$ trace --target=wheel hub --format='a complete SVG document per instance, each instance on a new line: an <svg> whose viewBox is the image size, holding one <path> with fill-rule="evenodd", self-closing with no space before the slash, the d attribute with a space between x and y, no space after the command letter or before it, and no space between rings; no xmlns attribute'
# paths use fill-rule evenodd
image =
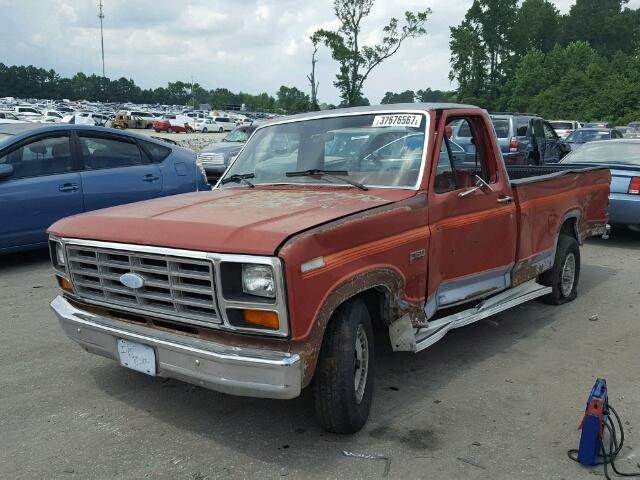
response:
<svg viewBox="0 0 640 480"><path fill-rule="evenodd" d="M569 253L566 257L563 266L561 274L561 278L560 287L563 297L568 297L571 293L573 289L575 281L576 265L576 259L574 253Z"/></svg>

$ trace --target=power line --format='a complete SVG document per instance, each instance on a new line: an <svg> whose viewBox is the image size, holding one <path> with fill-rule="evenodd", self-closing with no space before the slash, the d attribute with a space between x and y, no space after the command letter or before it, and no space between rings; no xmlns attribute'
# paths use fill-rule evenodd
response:
<svg viewBox="0 0 640 480"><path fill-rule="evenodd" d="M105 77L105 68L104 51L103 28L103 18L104 20L103 7L102 0L100 0L99 3L99 13L98 18L100 19L101 39L101 44L102 66L102 75L104 79Z"/></svg>

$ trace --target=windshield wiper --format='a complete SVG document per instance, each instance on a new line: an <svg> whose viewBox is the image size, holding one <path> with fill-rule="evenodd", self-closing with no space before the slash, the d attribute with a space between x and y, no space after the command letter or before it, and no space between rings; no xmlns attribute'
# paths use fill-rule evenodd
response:
<svg viewBox="0 0 640 480"><path fill-rule="evenodd" d="M316 176L332 178L342 181L367 192L368 188L362 184L343 177L344 176L349 175L349 172L344 170L330 170L312 169L308 169L310 170L287 172L284 174L288 177L295 177Z"/></svg>
<svg viewBox="0 0 640 480"><path fill-rule="evenodd" d="M239 183L243 183L247 184L251 188L255 188L255 185L247 179L251 178L255 178L255 174L251 173L246 174L234 174L227 177L221 180L220 184L222 185L233 182Z"/></svg>

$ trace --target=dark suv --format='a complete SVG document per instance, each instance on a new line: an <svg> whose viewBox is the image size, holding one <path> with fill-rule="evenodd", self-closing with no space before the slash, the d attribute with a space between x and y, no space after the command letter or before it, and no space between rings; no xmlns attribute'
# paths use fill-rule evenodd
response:
<svg viewBox="0 0 640 480"><path fill-rule="evenodd" d="M548 163L556 163L570 151L570 147L557 135L553 127L545 120L535 114L507 113L492 113L491 116L505 164L510 165L540 165Z"/></svg>

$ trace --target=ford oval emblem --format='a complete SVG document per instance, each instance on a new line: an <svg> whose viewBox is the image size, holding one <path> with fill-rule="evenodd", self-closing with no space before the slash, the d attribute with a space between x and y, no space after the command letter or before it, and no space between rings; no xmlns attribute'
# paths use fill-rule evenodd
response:
<svg viewBox="0 0 640 480"><path fill-rule="evenodd" d="M145 279L141 276L137 274L133 273L125 273L119 279L122 285L132 289L138 289L142 288L145 284Z"/></svg>

